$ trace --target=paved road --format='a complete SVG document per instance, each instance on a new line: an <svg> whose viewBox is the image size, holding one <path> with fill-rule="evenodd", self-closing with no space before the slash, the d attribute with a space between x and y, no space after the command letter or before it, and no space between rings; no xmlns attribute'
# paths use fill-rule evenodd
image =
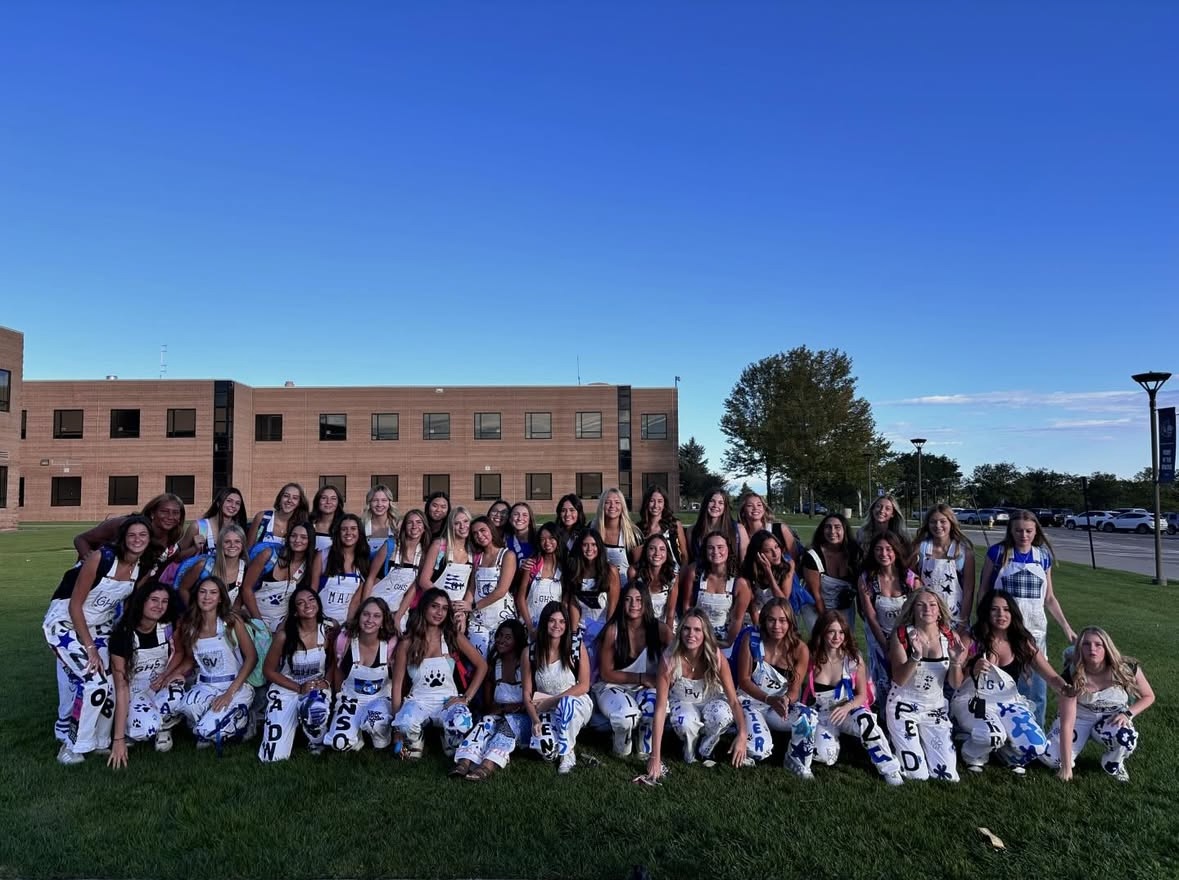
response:
<svg viewBox="0 0 1179 880"><path fill-rule="evenodd" d="M1094 532L1093 547L1097 566L1153 576L1155 571L1153 535L1149 534ZM1083 529L1048 528L1046 533L1056 555L1060 559L1085 565L1090 565L1089 534ZM1164 534L1162 539L1164 573L1170 583L1179 584L1179 535L1171 536ZM972 541L982 547L985 543L982 531L974 526L966 529ZM990 544L1001 540L1003 533L1002 529L987 529Z"/></svg>

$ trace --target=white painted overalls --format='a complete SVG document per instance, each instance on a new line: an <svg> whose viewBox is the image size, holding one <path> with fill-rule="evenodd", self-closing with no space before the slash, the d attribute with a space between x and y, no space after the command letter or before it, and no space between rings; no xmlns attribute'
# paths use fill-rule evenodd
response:
<svg viewBox="0 0 1179 880"><path fill-rule="evenodd" d="M349 648L351 664L348 674L335 696L329 733L325 740L336 751L358 751L364 746L362 734L368 733L374 748L381 749L390 745L392 738L392 713L390 697L391 684L389 661L391 647L388 641L379 641L373 666L363 666L361 660L361 647L358 639L352 639Z"/></svg>
<svg viewBox="0 0 1179 880"><path fill-rule="evenodd" d="M271 633L275 633L279 629L287 614L290 596L294 593L305 572L306 566L305 561L292 571L288 569L288 577L281 580L268 580L265 574L259 580L254 591L255 600L259 611L260 618ZM272 551L277 554L278 550Z"/></svg>
<svg viewBox="0 0 1179 880"><path fill-rule="evenodd" d="M888 653L888 641L896 627L901 612L908 596L912 581L902 587L900 596L886 596L882 594L877 577L868 580L868 591L878 623L885 637L885 644L878 644L871 627L865 626L869 671L875 686L875 692L879 700L886 697L891 687L891 664Z"/></svg>
<svg viewBox="0 0 1179 880"><path fill-rule="evenodd" d="M1044 602L1047 590L1047 570L1051 564L1050 558L1040 547L1032 546L1028 554L1020 554L1012 549L1009 560L1000 568L996 563L997 572L993 588L1006 591L1012 596L1022 615L1025 627L1042 653L1047 657L1047 617ZM1019 681L1019 692L1030 700L1037 723L1044 728L1047 699L1047 685L1043 677L1033 670Z"/></svg>
<svg viewBox="0 0 1179 880"><path fill-rule="evenodd" d="M96 672L87 671L88 663L87 652L76 631L69 612L70 597L60 597L52 600L43 622L43 633L69 679L73 692L65 741L73 752L80 754L110 747L114 713L113 688L109 678L110 659L108 642L118 607L132 592L139 573L139 564L135 564L126 580L116 579L119 559L112 553L112 561L90 590L83 603L82 612L89 631L90 641L96 646L102 667Z"/></svg>
<svg viewBox="0 0 1179 880"><path fill-rule="evenodd" d="M316 754L321 750L330 712L331 693L328 687L315 687L303 694L269 681L266 693L266 713L262 739L259 749L259 759L264 762L287 760L292 752L297 730L302 729L311 751ZM281 672L300 686L318 679L326 679L326 624L318 624L315 645L297 648L291 656L283 658Z"/></svg>
<svg viewBox="0 0 1179 880"><path fill-rule="evenodd" d="M768 758L773 750L772 731L791 732L792 747L783 762L796 772L801 769L808 749L813 751L813 733L816 721L815 711L799 703L792 703L785 718L769 705L742 691L737 694L746 720L748 756L758 761ZM754 685L771 697L788 696L791 681L786 673L767 662L762 648L760 632L750 633L746 643L751 653L752 669L751 678ZM795 739L802 744L798 749L793 748Z"/></svg>
<svg viewBox="0 0 1179 880"><path fill-rule="evenodd" d="M391 613L396 613L406 593L412 589L417 581L421 562L422 548L420 543L416 548L413 560L409 564L403 561L400 548L398 548L392 561L388 566L386 574L374 584L371 596L383 599L389 607ZM408 622L408 611L397 624L399 632L404 633Z"/></svg>
<svg viewBox="0 0 1179 880"><path fill-rule="evenodd" d="M521 742L529 743L531 735L531 720L525 711L506 714L492 713L485 715L464 738L455 753L456 761L468 760L475 766L487 760L500 768L507 766L511 754ZM502 660L497 660L494 667L495 683L493 697L496 704L503 706L523 703L522 666L518 663L514 681L505 681Z"/></svg>
<svg viewBox="0 0 1179 880"><path fill-rule="evenodd" d="M815 549L806 551L820 574L820 594L826 610L839 610L848 623L850 634L855 635L855 589L851 582L834 576L827 572L822 554ZM817 609L812 608L806 621L808 628L812 628L817 618ZM814 619L809 619L812 613Z"/></svg>
<svg viewBox="0 0 1179 880"><path fill-rule="evenodd" d="M966 735L961 747L962 758L968 768L985 766L992 753L997 753L1010 766L1023 767L1043 755L1047 746L1046 737L1032 715L1030 704L1019 692L1014 668L1008 670L993 664L989 671L968 676L951 701L954 720Z"/></svg>
<svg viewBox="0 0 1179 880"><path fill-rule="evenodd" d="M466 702L459 701L446 708L446 702L459 694L454 679L455 663L444 640L441 644L441 656L425 658L419 665L409 667L410 691L393 721L393 727L404 737L407 757L421 757L424 745L424 727L431 723L441 728L443 735L443 747L447 755L453 754L457 746L475 723Z"/></svg>
<svg viewBox="0 0 1179 880"><path fill-rule="evenodd" d="M129 686L129 702L125 737L132 741L148 741L162 731L170 729L181 720L177 710L184 697L184 681L167 682L159 691L152 690L151 681L166 669L172 654L171 638L172 630L170 626L160 623L155 626L155 646L144 648L141 643L143 635L136 631L132 632L133 653Z"/></svg>
<svg viewBox="0 0 1179 880"><path fill-rule="evenodd" d="M253 688L244 683L225 708L216 711L210 708L212 703L228 690L240 671L243 661L239 646L230 641L231 634L222 620L217 618L215 635L197 639L193 651L197 672L197 680L187 692L178 711L187 718L197 739L205 742L230 739L244 734L248 725L249 707L253 697Z"/></svg>
<svg viewBox="0 0 1179 880"><path fill-rule="evenodd" d="M725 695L718 689L708 689L703 679L697 680L684 678L678 669L674 669L668 697L669 703L669 721L675 733L682 740L685 763L695 762L697 756L708 760L720 737L734 722L733 714Z"/></svg>
<svg viewBox="0 0 1179 880"><path fill-rule="evenodd" d="M611 566L615 568L619 575L620 589L625 587L628 582L628 575L629 563L627 549L623 543L619 545L606 545L605 548L607 560ZM619 540L626 540L620 535Z"/></svg>
<svg viewBox="0 0 1179 880"><path fill-rule="evenodd" d="M1108 774L1125 782L1129 777L1124 763L1136 748L1138 735L1132 721L1121 728L1112 723L1113 717L1129 708L1130 696L1124 688L1116 684L1093 693L1083 692L1078 695L1071 748L1074 762L1090 739L1104 748L1100 766ZM1046 753L1042 759L1051 767L1059 767L1062 751L1060 740L1060 722L1058 717L1052 728Z"/></svg>
<svg viewBox="0 0 1179 880"><path fill-rule="evenodd" d="M322 576L319 587L319 593L325 618L339 626L343 626L347 622L348 612L353 598L363 586L364 578L355 567L351 572Z"/></svg>
<svg viewBox="0 0 1179 880"><path fill-rule="evenodd" d="M533 630L538 626L540 615L546 605L550 602L560 602L562 598L561 570L557 566L552 578L537 577L532 580L527 590L527 610ZM583 618L585 613L583 608Z"/></svg>
<svg viewBox="0 0 1179 880"><path fill-rule="evenodd" d="M541 736L533 735L530 745L547 760L554 760L563 757L574 749L577 736L581 729L590 719L593 709L593 699L587 693L579 696L562 696L552 710L540 714ZM535 662L533 677L535 693L541 695L557 696L577 684L576 672L563 664L559 658L551 664L544 664L538 658ZM574 658L578 655L580 644L574 644Z"/></svg>
<svg viewBox="0 0 1179 880"><path fill-rule="evenodd" d="M963 619L962 603L964 598L961 580L964 571L965 559L963 549L956 541L952 541L947 549L947 559L933 558L933 542L927 539L918 545L918 573L924 586L936 592L945 602L950 613L952 627L956 627L969 621Z"/></svg>
<svg viewBox="0 0 1179 880"><path fill-rule="evenodd" d="M728 578L725 583L723 593L710 593L707 588L707 573L702 570L698 576L696 586L695 605L703 611L708 620L717 641L722 643L727 640L734 597L735 578ZM722 648L722 652L727 658L731 651L731 646Z"/></svg>
<svg viewBox="0 0 1179 880"><path fill-rule="evenodd" d="M468 627L468 637L480 655L486 657L496 631L502 622L516 619L515 603L510 588L504 596L487 606L472 611ZM482 602L496 590L498 583L505 554L510 551L503 547L498 553L493 566L477 566L474 573L474 603Z"/></svg>
<svg viewBox="0 0 1179 880"><path fill-rule="evenodd" d="M949 668L948 641L946 632L939 632L939 656L932 658L922 658L911 679L904 686L893 681L886 703L886 721L892 742L902 766L902 773L906 779L919 780L934 779L958 782L956 756L943 688ZM903 632L902 645L907 646L911 629Z"/></svg>
<svg viewBox="0 0 1179 880"><path fill-rule="evenodd" d="M893 753L884 729L871 709L862 706L852 710L842 722L837 725L830 716L834 709L855 699L855 682L857 675L862 674L858 664L846 657L842 661L842 677L836 685L815 684L813 668L809 673L803 696L804 701L811 701L818 719L813 734L813 756L822 763L830 766L835 764L840 753L840 734L854 736L860 740L875 768L884 778L900 772L900 765ZM810 768L811 757L796 735L791 736L791 754L800 753L803 766Z"/></svg>
<svg viewBox="0 0 1179 880"><path fill-rule="evenodd" d="M639 755L648 756L652 749L652 731L656 698L655 689L644 685L634 684L626 685L614 684L598 680L591 689L601 714L609 721L613 734L613 750L615 755L624 756L631 754L635 731L639 732ZM658 664L658 660L649 661L646 647L619 673L645 675Z"/></svg>

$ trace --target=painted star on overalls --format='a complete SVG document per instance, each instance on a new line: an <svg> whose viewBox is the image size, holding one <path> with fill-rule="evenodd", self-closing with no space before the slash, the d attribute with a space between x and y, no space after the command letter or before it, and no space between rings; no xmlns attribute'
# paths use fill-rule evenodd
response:
<svg viewBox="0 0 1179 880"><path fill-rule="evenodd" d="M1019 707L1015 704L1005 703L999 703L998 706L1000 713L1000 717L1004 717L1008 715L1016 712Z"/></svg>
<svg viewBox="0 0 1179 880"><path fill-rule="evenodd" d="M801 762L807 756L812 753L812 749L806 740L801 740L791 748L791 757Z"/></svg>
<svg viewBox="0 0 1179 880"><path fill-rule="evenodd" d="M828 732L824 731L821 735L824 740L830 741L835 738Z"/></svg>
<svg viewBox="0 0 1179 880"><path fill-rule="evenodd" d="M105 637L99 636L94 639L94 643L97 648L102 648L106 647L107 643L107 639Z"/></svg>
<svg viewBox="0 0 1179 880"><path fill-rule="evenodd" d="M932 769L932 775L941 780L948 780L952 778L950 772L945 764L937 764Z"/></svg>
<svg viewBox="0 0 1179 880"><path fill-rule="evenodd" d="M64 649L68 648L75 640L69 632L64 632L58 637L57 646Z"/></svg>
<svg viewBox="0 0 1179 880"><path fill-rule="evenodd" d="M1033 746L1023 746L1018 749L1023 760L1018 763L1026 765L1035 760L1039 754L1039 750Z"/></svg>

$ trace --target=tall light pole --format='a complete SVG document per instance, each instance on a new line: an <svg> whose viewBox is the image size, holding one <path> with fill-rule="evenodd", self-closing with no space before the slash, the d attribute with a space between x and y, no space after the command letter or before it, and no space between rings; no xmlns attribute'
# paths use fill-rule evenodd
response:
<svg viewBox="0 0 1179 880"><path fill-rule="evenodd" d="M874 495L872 481L872 453L866 450L863 455L867 468L867 504L870 508L875 496Z"/></svg>
<svg viewBox="0 0 1179 880"><path fill-rule="evenodd" d="M920 518L923 507L922 465L922 451L923 447L927 441L926 438L912 438L911 443L916 447L917 451L918 479L918 520Z"/></svg>
<svg viewBox="0 0 1179 880"><path fill-rule="evenodd" d="M1154 488L1155 556L1156 575L1153 582L1164 587L1167 583L1163 569L1161 531L1161 512L1158 464L1159 453L1156 402L1157 392L1172 375L1168 372L1148 372L1132 375L1132 379L1136 382L1148 393L1150 419L1152 454L1151 465Z"/></svg>

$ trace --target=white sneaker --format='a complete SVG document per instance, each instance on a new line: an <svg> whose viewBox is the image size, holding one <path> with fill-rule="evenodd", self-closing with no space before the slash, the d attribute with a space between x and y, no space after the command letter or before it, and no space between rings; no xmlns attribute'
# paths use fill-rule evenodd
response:
<svg viewBox="0 0 1179 880"><path fill-rule="evenodd" d="M571 773L576 763L576 754L571 750L561 757L557 771L559 774L566 775Z"/></svg>
<svg viewBox="0 0 1179 880"><path fill-rule="evenodd" d="M157 734L155 741L155 751L163 753L170 751L173 746L173 739L171 731L163 730Z"/></svg>
<svg viewBox="0 0 1179 880"><path fill-rule="evenodd" d="M1026 775L1026 767L1019 765L1014 765L1010 767L1011 773L1018 776L1022 776Z"/></svg>
<svg viewBox="0 0 1179 880"><path fill-rule="evenodd" d="M966 764L966 770L972 773L981 774L984 770L983 765L975 764Z"/></svg>
<svg viewBox="0 0 1179 880"><path fill-rule="evenodd" d="M1127 783L1131 780L1128 771L1123 763L1116 773L1112 774L1114 779L1123 783Z"/></svg>
<svg viewBox="0 0 1179 880"><path fill-rule="evenodd" d="M213 746L213 741L208 739L202 738L198 738L196 744L196 748L199 750L207 749Z"/></svg>
<svg viewBox="0 0 1179 880"><path fill-rule="evenodd" d="M886 784L894 787L903 785L904 780L901 774L897 772L888 774L884 778Z"/></svg>
<svg viewBox="0 0 1179 880"><path fill-rule="evenodd" d="M84 762L84 755L72 751L68 743L63 743L57 755L57 762L64 765L75 765Z"/></svg>

